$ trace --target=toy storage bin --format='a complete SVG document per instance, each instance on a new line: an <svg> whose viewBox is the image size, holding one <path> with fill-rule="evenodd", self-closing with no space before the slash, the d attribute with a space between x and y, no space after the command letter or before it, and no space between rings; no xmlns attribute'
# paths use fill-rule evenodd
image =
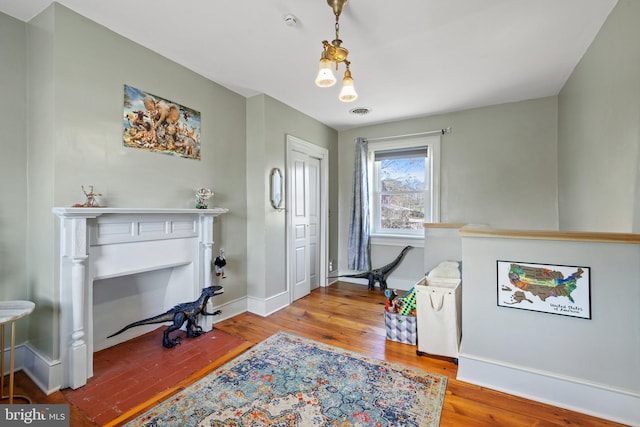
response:
<svg viewBox="0 0 640 427"><path fill-rule="evenodd" d="M416 316L406 316L385 311L385 320L386 338L389 340L395 341L407 344L416 345L417 339L417 321Z"/></svg>
<svg viewBox="0 0 640 427"><path fill-rule="evenodd" d="M418 326L418 354L423 353L451 357L457 360L461 338L461 280L454 278L424 278L416 286L416 307Z"/></svg>

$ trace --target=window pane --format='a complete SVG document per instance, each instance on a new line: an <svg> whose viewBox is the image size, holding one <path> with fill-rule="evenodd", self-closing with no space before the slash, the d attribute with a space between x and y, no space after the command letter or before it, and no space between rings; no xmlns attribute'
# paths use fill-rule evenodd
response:
<svg viewBox="0 0 640 427"><path fill-rule="evenodd" d="M425 191L425 168L426 158L406 158L404 159L385 160L380 163L381 191Z"/></svg>
<svg viewBox="0 0 640 427"><path fill-rule="evenodd" d="M424 197L425 193L407 193L399 195L381 194L380 207L381 205L380 216L381 229L412 230L422 230L424 219L424 210L425 202Z"/></svg>
<svg viewBox="0 0 640 427"><path fill-rule="evenodd" d="M379 202L380 210L379 214L381 230L422 230L425 217L425 192L427 183L425 179L427 162L424 157L420 158L411 157L402 159L383 160L378 162L380 185Z"/></svg>

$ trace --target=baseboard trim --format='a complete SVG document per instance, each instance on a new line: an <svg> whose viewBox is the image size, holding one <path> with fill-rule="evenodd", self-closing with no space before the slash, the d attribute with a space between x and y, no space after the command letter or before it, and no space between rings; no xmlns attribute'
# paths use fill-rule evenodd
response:
<svg viewBox="0 0 640 427"><path fill-rule="evenodd" d="M24 365L24 361L25 343L15 345L14 354L14 371L16 372L23 369ZM8 375L10 372L10 348L3 349L4 365L4 370L3 375Z"/></svg>
<svg viewBox="0 0 640 427"><path fill-rule="evenodd" d="M223 312L221 314L213 317L214 324L233 317L239 314L243 313L247 311L247 306L248 302L246 297L242 297L232 301L230 301L214 307L214 310L220 310Z"/></svg>
<svg viewBox="0 0 640 427"><path fill-rule="evenodd" d="M248 296L247 299L247 310L251 313L265 317L289 305L289 292L286 291L274 296L264 299Z"/></svg>
<svg viewBox="0 0 640 427"><path fill-rule="evenodd" d="M640 425L640 394L628 390L624 390L571 377L560 376L549 372L541 371L465 354L460 354L458 358L459 363L456 379L462 381L551 405L628 425Z"/></svg>
<svg viewBox="0 0 640 427"><path fill-rule="evenodd" d="M416 280L397 279L389 278L387 281L387 287L390 289L394 289L404 291L408 291L412 289L417 282ZM338 281L367 286L368 284L368 279L363 279L344 277L340 277L335 279ZM379 290L379 283L375 281L375 288Z"/></svg>
<svg viewBox="0 0 640 427"><path fill-rule="evenodd" d="M24 345L22 365L24 371L30 378L44 393L48 395L61 389L63 372L60 360L52 360L42 354L36 349L28 343Z"/></svg>

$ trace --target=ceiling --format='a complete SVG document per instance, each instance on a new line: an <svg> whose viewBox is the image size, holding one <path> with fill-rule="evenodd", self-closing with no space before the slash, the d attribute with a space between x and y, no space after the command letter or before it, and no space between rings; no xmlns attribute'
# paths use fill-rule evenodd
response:
<svg viewBox="0 0 640 427"><path fill-rule="evenodd" d="M314 81L322 48L321 41L334 39L334 15L326 0L107 0L59 0L60 4L246 97L264 93L340 131L366 125L554 95L558 93L618 0L349 0L340 18L340 37L350 52L351 70L359 98L350 104L338 101L339 85L322 89L315 86ZM0 11L27 22L50 4L51 0L0 0ZM365 115L350 114L349 109L368 107L372 111ZM298 25L287 26L284 17L289 14L295 16ZM344 65L340 65L339 81L344 71Z"/></svg>

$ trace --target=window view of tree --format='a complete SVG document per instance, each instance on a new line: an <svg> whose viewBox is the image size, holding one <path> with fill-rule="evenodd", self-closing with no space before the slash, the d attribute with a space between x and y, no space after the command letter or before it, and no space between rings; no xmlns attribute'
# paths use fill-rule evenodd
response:
<svg viewBox="0 0 640 427"><path fill-rule="evenodd" d="M375 161L379 182L379 207L380 229L395 230L422 230L425 217L429 218L430 213L425 211L426 202L425 198L428 189L427 172L428 163L425 157L398 158L389 160Z"/></svg>

